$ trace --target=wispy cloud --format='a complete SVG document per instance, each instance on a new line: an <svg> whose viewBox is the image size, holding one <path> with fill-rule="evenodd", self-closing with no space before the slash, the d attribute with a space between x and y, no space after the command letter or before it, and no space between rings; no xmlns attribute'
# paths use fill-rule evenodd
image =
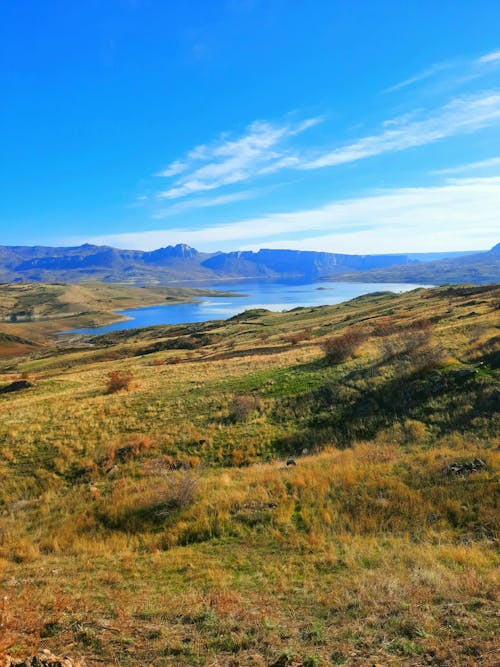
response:
<svg viewBox="0 0 500 667"><path fill-rule="evenodd" d="M178 160L176 160L167 167L158 173L157 176L166 177L170 177L175 176L181 173L187 169L187 164Z"/></svg>
<svg viewBox="0 0 500 667"><path fill-rule="evenodd" d="M496 63L500 64L500 49L495 51L494 51L484 55L484 56L480 57L477 62L481 64L489 64Z"/></svg>
<svg viewBox="0 0 500 667"><path fill-rule="evenodd" d="M168 244L184 242L204 250L233 249L237 247L281 247L353 253L363 253L469 249L486 248L498 241L498 212L500 208L500 176L490 178L462 179L440 186L413 188L398 188L376 192L359 197L334 201L317 208L272 214L199 229L173 228L94 237L91 242L134 248L153 249Z"/></svg>
<svg viewBox="0 0 500 667"><path fill-rule="evenodd" d="M189 199L185 201L178 202L162 210L156 212L152 215L153 219L162 219L191 209L208 208L221 206L254 198L259 194L260 190L246 190L225 195L221 195L213 197L198 197L194 199Z"/></svg>
<svg viewBox="0 0 500 667"><path fill-rule="evenodd" d="M156 192L149 200L152 206L152 216L156 219L164 218L189 209L216 207L249 198L248 191L212 197L201 196L218 189L275 174L283 170L308 171L352 163L368 158L430 144L452 137L469 133L500 123L500 89L496 88L468 95L457 96L441 106L431 109L413 108L403 115L383 121L378 130L343 145L339 142L329 148L303 144L305 139L293 140L325 118L315 117L300 121L289 116L281 122L260 120L254 121L238 136L227 132L221 134L217 140L193 147L155 175L166 180L167 185L155 187ZM444 78L464 82L485 73L500 64L500 51L496 50L470 60L459 59L435 63L413 76L392 86L388 91L395 91L409 87L419 82L446 74ZM461 173L460 168L456 167L448 173Z"/></svg>
<svg viewBox="0 0 500 667"><path fill-rule="evenodd" d="M436 63L410 77L387 88L381 92L388 93L395 92L412 85L431 78L453 67L454 63L452 60L447 62L442 62Z"/></svg>
<svg viewBox="0 0 500 667"><path fill-rule="evenodd" d="M489 68L484 66L500 65L500 50L495 50L480 57L471 59L457 58L450 60L435 63L415 74L389 87L382 91L384 93L393 93L431 79L436 79L445 73L451 74L455 84L459 84L481 76L487 73Z"/></svg>
<svg viewBox="0 0 500 667"><path fill-rule="evenodd" d="M439 175L443 175L460 174L475 171L500 167L500 157L492 157L484 160L467 163L444 169L436 170L432 173Z"/></svg>
<svg viewBox="0 0 500 667"><path fill-rule="evenodd" d="M218 142L199 146L189 151L184 159L175 161L159 174L165 177L179 176L169 188L159 193L158 197L162 199L175 199L189 195L212 190L224 186L240 182L259 175L268 174L287 168L295 166L299 160L287 143L290 138L303 132L319 122L321 118L311 118L304 121L275 124L263 121L254 121L239 138L222 137Z"/></svg>
<svg viewBox="0 0 500 667"><path fill-rule="evenodd" d="M336 166L391 152L395 152L429 144L460 134L469 133L500 122L500 90L489 90L474 95L459 97L431 112L415 110L397 118L389 119L382 123L380 132L360 138L349 144L325 151L291 149L290 140L322 120L314 117L301 122L277 124L257 120L249 126L244 134L236 138L229 138L226 133L219 141L210 144L204 144L191 149L184 158L173 162L158 175L169 178L176 177L169 188L158 193L157 200L177 200L249 180L254 177L268 175L285 169L310 170ZM190 199L185 208L197 208L222 205L248 197L236 194L223 197ZM176 205L156 213L154 217L165 217L181 210L185 210L183 206Z"/></svg>
<svg viewBox="0 0 500 667"><path fill-rule="evenodd" d="M364 137L348 145L329 151L301 164L299 168L307 170L339 165L390 152L399 151L432 143L462 133L469 133L500 122L500 91L493 90L466 97L458 98L443 106L418 121L406 116L391 123L384 123L387 128L380 133Z"/></svg>

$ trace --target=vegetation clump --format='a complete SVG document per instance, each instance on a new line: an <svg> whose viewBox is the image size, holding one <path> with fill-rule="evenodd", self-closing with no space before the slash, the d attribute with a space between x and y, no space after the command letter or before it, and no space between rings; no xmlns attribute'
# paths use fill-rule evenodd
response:
<svg viewBox="0 0 500 667"><path fill-rule="evenodd" d="M344 361L353 355L360 346L365 337L363 330L352 328L341 334L327 338L322 342L321 347L325 355L325 360L330 364L337 364Z"/></svg>
<svg viewBox="0 0 500 667"><path fill-rule="evenodd" d="M109 394L115 393L124 390L130 390L133 380L133 373L130 371L114 370L109 372L107 376L106 391Z"/></svg>
<svg viewBox="0 0 500 667"><path fill-rule="evenodd" d="M386 360L391 361L394 365L395 371L400 375L406 372L419 372L428 371L440 367L446 359L446 351L443 345L434 341L434 328L428 319L422 319L411 323L406 328L398 328L396 333L385 337L382 344Z"/></svg>
<svg viewBox="0 0 500 667"><path fill-rule="evenodd" d="M257 410L261 407L261 403L259 399L253 396L245 395L237 395L232 398L229 407L229 415L231 420L235 422L242 422L247 420Z"/></svg>

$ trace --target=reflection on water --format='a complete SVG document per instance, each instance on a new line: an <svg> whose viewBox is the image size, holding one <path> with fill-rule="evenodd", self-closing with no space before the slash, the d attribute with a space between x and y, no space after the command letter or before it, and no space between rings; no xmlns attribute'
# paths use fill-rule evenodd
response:
<svg viewBox="0 0 500 667"><path fill-rule="evenodd" d="M380 291L403 292L420 287L422 285L393 283L347 283L323 282L304 284L292 284L280 282L252 282L234 281L236 282L202 286L208 289L221 289L225 291L233 291L243 296L203 297L194 302L172 305L164 305L119 311L124 315L133 319L98 328L76 329L66 333L104 334L111 331L163 324L175 324L204 321L214 319L226 319L249 309L262 308L277 312L288 310L298 307L308 307L320 305L332 305L372 292Z"/></svg>

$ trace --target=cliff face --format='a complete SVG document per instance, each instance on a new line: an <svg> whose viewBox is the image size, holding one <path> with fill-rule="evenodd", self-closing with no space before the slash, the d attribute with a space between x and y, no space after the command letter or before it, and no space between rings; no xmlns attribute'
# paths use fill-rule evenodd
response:
<svg viewBox="0 0 500 667"><path fill-rule="evenodd" d="M496 274L498 281L499 244L488 253L430 262L414 260L407 255L360 255L280 249L262 249L256 252L248 251L209 254L200 252L184 243L147 252L86 244L78 247L48 247L0 246L0 282L30 281L39 282L80 282L91 279L107 282L123 282L135 284L167 283L173 281L207 281L233 278L290 279L310 281L328 277L335 278L344 273L347 280L427 282L436 284L440 282L491 282Z"/></svg>
<svg viewBox="0 0 500 667"><path fill-rule="evenodd" d="M301 277L309 279L314 279L348 270L358 270L389 266L393 264L405 263L409 261L406 255L351 255L321 252L306 251L261 249L257 252L248 251L219 254L204 261L202 265L215 271L233 275L283 277Z"/></svg>

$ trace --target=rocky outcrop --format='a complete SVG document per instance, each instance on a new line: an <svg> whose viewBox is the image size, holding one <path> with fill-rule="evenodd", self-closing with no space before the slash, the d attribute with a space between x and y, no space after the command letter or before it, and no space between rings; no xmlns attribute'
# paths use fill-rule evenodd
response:
<svg viewBox="0 0 500 667"><path fill-rule="evenodd" d="M86 667L85 662L65 657L57 657L48 650L43 650L35 655L24 659L14 658L7 655L4 656L0 655L0 667Z"/></svg>
<svg viewBox="0 0 500 667"><path fill-rule="evenodd" d="M26 380L17 380L5 386L0 388L0 394L15 392L30 388L34 385Z"/></svg>
<svg viewBox="0 0 500 667"><path fill-rule="evenodd" d="M487 470L487 466L485 462L479 458L475 458L471 461L467 462L454 462L445 467L444 474L451 477L468 477L471 473L478 472L482 472Z"/></svg>

